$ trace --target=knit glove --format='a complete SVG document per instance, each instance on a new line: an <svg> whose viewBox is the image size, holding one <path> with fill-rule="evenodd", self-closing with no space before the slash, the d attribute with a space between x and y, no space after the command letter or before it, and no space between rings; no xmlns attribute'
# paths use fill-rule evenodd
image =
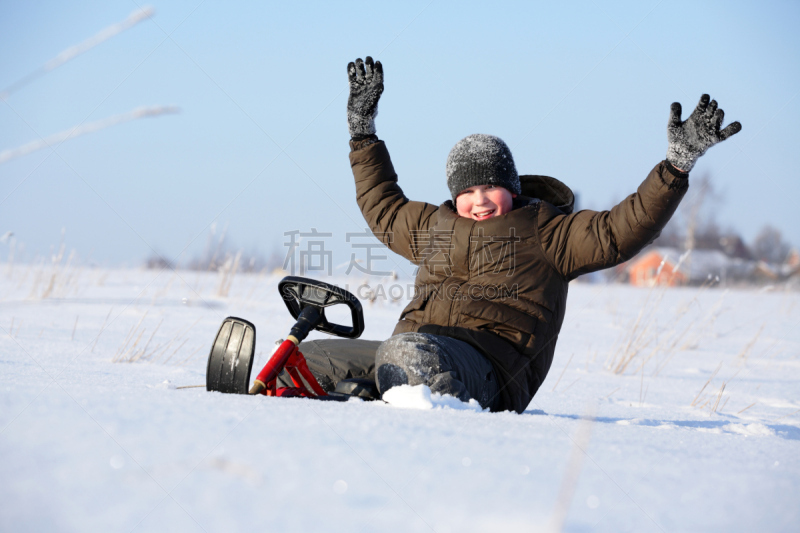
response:
<svg viewBox="0 0 800 533"><path fill-rule="evenodd" d="M355 63L351 62L347 67L350 91L347 106L347 113L349 132L353 140L359 140L376 133L374 120L377 115L377 105L384 88L383 82L384 78L382 66L380 62L373 63L373 59L367 55L365 62L358 58Z"/></svg>
<svg viewBox="0 0 800 533"><path fill-rule="evenodd" d="M710 100L709 94L703 94L696 108L685 122L681 121L682 108L680 103L676 102L672 104L668 126L668 148L666 160L679 170L688 173L693 167L698 159L712 146L739 132L742 127L738 121L730 124L720 131L724 116L724 111L717 108L718 104L715 100Z"/></svg>

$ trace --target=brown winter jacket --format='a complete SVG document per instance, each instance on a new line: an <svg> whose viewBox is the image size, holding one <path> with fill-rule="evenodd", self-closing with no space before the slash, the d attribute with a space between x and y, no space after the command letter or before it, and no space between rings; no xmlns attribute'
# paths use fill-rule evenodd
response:
<svg viewBox="0 0 800 533"><path fill-rule="evenodd" d="M573 196L569 188L554 179L540 176L521 176L523 194L515 199L515 208L507 214L480 222L459 216L450 200L439 206L408 200L400 189L386 145L380 141L362 148L353 141L350 159L356 186L357 202L373 233L389 248L419 266L415 284L415 297L402 313L393 334L412 331L443 335L468 342L491 360L498 378L500 401L496 410L524 411L542 383L550 367L565 311L569 281L582 274L606 268L625 262L656 238L672 215L688 187L688 179L663 161L654 167L637 191L609 211L572 213Z"/></svg>

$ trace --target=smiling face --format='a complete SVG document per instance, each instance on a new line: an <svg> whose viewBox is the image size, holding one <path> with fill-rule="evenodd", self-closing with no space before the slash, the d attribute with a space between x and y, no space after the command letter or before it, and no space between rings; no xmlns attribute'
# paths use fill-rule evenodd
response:
<svg viewBox="0 0 800 533"><path fill-rule="evenodd" d="M460 216L480 221L505 214L512 210L513 200L516 196L505 188L493 185L480 185L467 188L460 192L456 198L456 205L457 211Z"/></svg>

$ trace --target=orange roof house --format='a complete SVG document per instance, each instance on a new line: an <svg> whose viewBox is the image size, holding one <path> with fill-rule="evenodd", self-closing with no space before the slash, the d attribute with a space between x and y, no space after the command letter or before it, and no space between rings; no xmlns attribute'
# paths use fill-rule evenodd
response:
<svg viewBox="0 0 800 533"><path fill-rule="evenodd" d="M694 250L684 256L678 250L669 248L652 248L630 262L628 269L630 283L635 286L650 286L654 285L668 286L699 285L714 280L724 283L728 280L745 279L752 275L755 268L755 262L726 256L723 252L716 250Z"/></svg>
<svg viewBox="0 0 800 533"><path fill-rule="evenodd" d="M668 286L678 286L686 284L687 278L684 273L675 270L677 262L679 257L677 253L672 255L674 256L674 262L670 260L670 254L665 254L661 251L656 249L645 253L639 257L635 258L629 267L629 279L631 284L635 286L645 286L647 287L655 285Z"/></svg>

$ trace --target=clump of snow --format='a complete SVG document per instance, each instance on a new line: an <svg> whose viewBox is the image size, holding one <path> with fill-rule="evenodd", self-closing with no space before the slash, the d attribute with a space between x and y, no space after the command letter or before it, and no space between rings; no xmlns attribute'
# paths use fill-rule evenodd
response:
<svg viewBox="0 0 800 533"><path fill-rule="evenodd" d="M405 385L401 385L392 388L382 394L382 399L386 402L396 407L415 409L432 409L433 405L430 388L424 385L413 386Z"/></svg>
<svg viewBox="0 0 800 533"><path fill-rule="evenodd" d="M484 410L476 400L472 399L466 403L450 395L443 395L439 393L432 393L429 387L425 385L409 386L411 385L401 385L388 390L382 396L383 400L393 406L402 408L423 410L447 408L457 410L468 410L479 412Z"/></svg>
<svg viewBox="0 0 800 533"><path fill-rule="evenodd" d="M750 436L771 436L775 435L775 431L763 424L757 423L753 423L749 424L730 424L724 428L730 432Z"/></svg>
<svg viewBox="0 0 800 533"><path fill-rule="evenodd" d="M164 381L154 386L155 389L175 389L178 387L169 380L164 380Z"/></svg>
<svg viewBox="0 0 800 533"><path fill-rule="evenodd" d="M467 410L477 412L485 411L475 399L470 399L468 403L463 402L459 399L450 395L442 395L438 393L432 393L431 398L434 404L435 408L446 408L458 410Z"/></svg>

